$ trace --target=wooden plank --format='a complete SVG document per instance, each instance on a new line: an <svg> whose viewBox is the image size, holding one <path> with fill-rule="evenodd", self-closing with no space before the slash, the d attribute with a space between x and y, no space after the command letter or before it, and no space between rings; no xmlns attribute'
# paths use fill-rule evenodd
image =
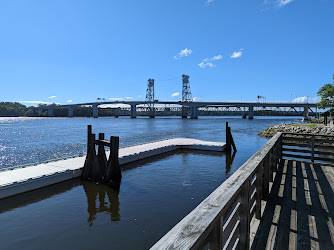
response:
<svg viewBox="0 0 334 250"><path fill-rule="evenodd" d="M326 161L330 162L334 162L334 158L320 157L315 156L314 159L315 160Z"/></svg>
<svg viewBox="0 0 334 250"><path fill-rule="evenodd" d="M283 146L291 146L302 147L306 147L310 148L312 146L309 144L305 144L291 143L287 143L283 142Z"/></svg>
<svg viewBox="0 0 334 250"><path fill-rule="evenodd" d="M334 148L333 146L323 145L315 145L315 149L319 149L317 148L322 149L329 149L333 150Z"/></svg>
<svg viewBox="0 0 334 250"><path fill-rule="evenodd" d="M300 155L292 154L283 153L282 156L285 157L295 158L304 159L311 159L311 156L304 155Z"/></svg>
<svg viewBox="0 0 334 250"><path fill-rule="evenodd" d="M315 149L314 154L321 155L334 155L334 151L322 151L316 150Z"/></svg>
<svg viewBox="0 0 334 250"><path fill-rule="evenodd" d="M290 137L283 137L283 141L288 142L293 141L300 142L304 142L308 143L310 142L310 138L306 138Z"/></svg>
<svg viewBox="0 0 334 250"><path fill-rule="evenodd" d="M311 150L298 149L292 148L283 148L283 151L294 152L300 153L304 153L311 154Z"/></svg>
<svg viewBox="0 0 334 250"><path fill-rule="evenodd" d="M296 133L285 132L284 131L283 136L289 135L300 136L312 136L315 134L307 133L302 133L304 134ZM334 135L318 134L315 136L319 137L323 137L334 138Z"/></svg>
<svg viewBox="0 0 334 250"><path fill-rule="evenodd" d="M333 140L327 139L319 139L315 138L315 143L321 144L326 143L330 144L334 144L334 137ZM315 136L317 137L316 134Z"/></svg>

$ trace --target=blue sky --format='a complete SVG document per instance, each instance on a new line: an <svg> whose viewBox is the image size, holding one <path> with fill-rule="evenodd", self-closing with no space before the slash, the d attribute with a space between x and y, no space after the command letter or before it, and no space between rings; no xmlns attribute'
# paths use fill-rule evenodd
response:
<svg viewBox="0 0 334 250"><path fill-rule="evenodd" d="M96 1L90 0L0 0L0 101L22 101L27 105L36 105L36 102L53 102L63 104L95 101L98 97L107 99L111 98L141 100L145 99L148 78L155 78L156 100L179 100L182 83L181 74L189 74L192 93L196 100L211 101L257 101L257 95L265 96L267 101L290 101L295 98L304 99L307 95L312 101L321 86L326 83L332 83L332 75L334 71L334 0L171 0L167 1L149 0Z"/></svg>

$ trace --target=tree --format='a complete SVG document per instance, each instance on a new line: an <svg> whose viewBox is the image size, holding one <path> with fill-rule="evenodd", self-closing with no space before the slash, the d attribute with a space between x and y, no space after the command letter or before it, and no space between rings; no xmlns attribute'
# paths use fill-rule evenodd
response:
<svg viewBox="0 0 334 250"><path fill-rule="evenodd" d="M316 105L320 108L323 109L327 107L334 107L334 73L333 76L333 84L326 84L320 88L320 89L317 94L317 95L321 97L321 101Z"/></svg>

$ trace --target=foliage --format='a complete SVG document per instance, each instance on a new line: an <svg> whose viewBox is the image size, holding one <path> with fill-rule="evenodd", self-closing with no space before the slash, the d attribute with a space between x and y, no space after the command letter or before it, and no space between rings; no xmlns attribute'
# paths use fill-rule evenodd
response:
<svg viewBox="0 0 334 250"><path fill-rule="evenodd" d="M321 101L317 104L319 108L325 109L323 108L328 107L334 107L334 73L333 75L333 84L326 84L320 88L320 89L317 94L319 96L321 96Z"/></svg>

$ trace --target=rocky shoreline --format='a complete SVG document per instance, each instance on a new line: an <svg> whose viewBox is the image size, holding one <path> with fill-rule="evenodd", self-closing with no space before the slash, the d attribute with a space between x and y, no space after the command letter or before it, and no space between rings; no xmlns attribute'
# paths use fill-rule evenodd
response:
<svg viewBox="0 0 334 250"><path fill-rule="evenodd" d="M287 124L278 124L280 125L270 126L257 134L261 135L259 136L267 137L271 137L278 132L286 132L297 133L306 134L308 133L317 134L334 135L334 128L326 127L322 126L312 127L302 126Z"/></svg>

